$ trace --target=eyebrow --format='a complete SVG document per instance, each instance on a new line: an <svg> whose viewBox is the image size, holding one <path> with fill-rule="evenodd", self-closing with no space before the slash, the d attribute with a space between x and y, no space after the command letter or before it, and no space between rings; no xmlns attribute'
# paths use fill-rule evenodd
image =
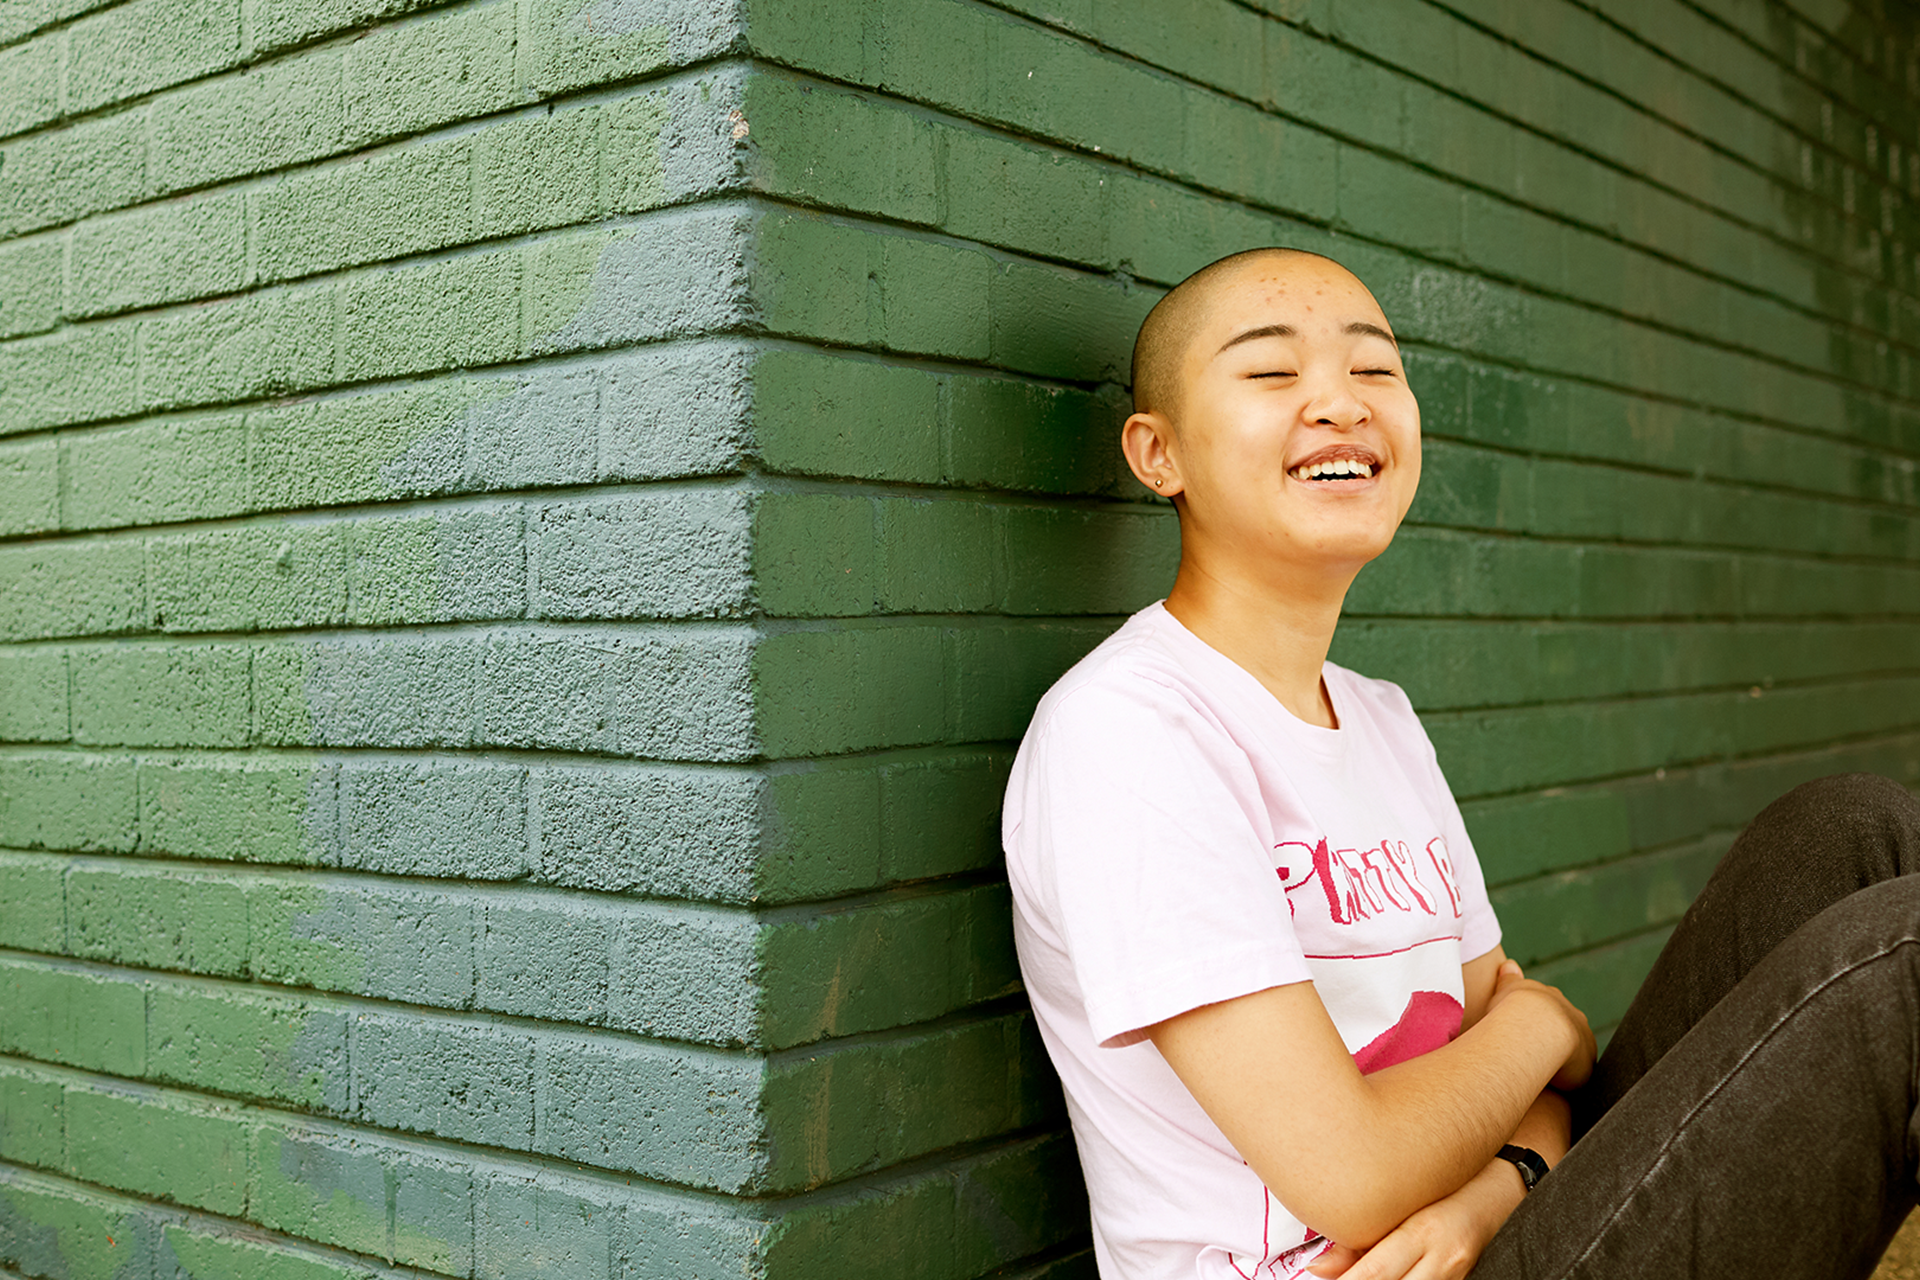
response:
<svg viewBox="0 0 1920 1280"><path fill-rule="evenodd" d="M1271 337L1289 338L1296 336L1297 332L1292 326L1284 324L1272 324L1246 330L1232 337L1216 351L1216 356L1237 345L1250 341ZM1398 349L1397 341L1390 332L1378 325L1363 321L1354 321L1345 326L1343 332L1352 335L1374 336L1386 340Z"/></svg>

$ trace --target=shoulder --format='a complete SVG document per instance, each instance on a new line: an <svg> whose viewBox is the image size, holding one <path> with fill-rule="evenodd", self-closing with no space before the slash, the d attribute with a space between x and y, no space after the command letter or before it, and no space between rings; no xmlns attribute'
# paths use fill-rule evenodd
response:
<svg viewBox="0 0 1920 1280"><path fill-rule="evenodd" d="M1093 745L1112 741L1113 735L1163 737L1171 726L1193 717L1209 721L1206 708L1211 698L1203 677L1193 670L1163 609L1156 606L1137 614L1060 678L1038 704L1027 735L1028 742L1063 739Z"/></svg>
<svg viewBox="0 0 1920 1280"><path fill-rule="evenodd" d="M1357 703L1376 715L1395 720L1418 723L1418 719L1405 692L1393 681L1362 675L1328 660L1323 667L1324 678L1339 691L1346 693L1349 703Z"/></svg>

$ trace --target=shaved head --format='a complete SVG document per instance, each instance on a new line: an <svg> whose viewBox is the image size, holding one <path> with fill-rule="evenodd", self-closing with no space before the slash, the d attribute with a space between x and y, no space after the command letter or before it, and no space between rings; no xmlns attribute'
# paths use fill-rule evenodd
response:
<svg viewBox="0 0 1920 1280"><path fill-rule="evenodd" d="M1270 261L1297 258L1333 262L1322 255L1285 247L1264 247L1239 252L1220 259L1193 273L1160 300L1144 320L1134 346L1131 369L1133 410L1137 413L1157 413L1172 421L1178 414L1183 386L1182 362L1194 337L1209 318L1222 288L1248 269Z"/></svg>

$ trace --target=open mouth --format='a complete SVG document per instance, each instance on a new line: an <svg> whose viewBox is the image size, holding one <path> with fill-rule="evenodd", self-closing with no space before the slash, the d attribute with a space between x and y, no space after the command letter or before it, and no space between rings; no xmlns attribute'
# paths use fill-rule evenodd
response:
<svg viewBox="0 0 1920 1280"><path fill-rule="evenodd" d="M1341 446L1317 453L1289 470L1288 474L1294 479L1310 483L1329 483L1373 478L1382 467L1380 460L1368 450L1353 446Z"/></svg>

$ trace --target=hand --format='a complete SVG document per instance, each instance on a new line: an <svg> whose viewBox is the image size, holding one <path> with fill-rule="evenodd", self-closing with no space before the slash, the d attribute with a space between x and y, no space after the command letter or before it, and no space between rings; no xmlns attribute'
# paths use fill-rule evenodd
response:
<svg viewBox="0 0 1920 1280"><path fill-rule="evenodd" d="M1524 1196L1524 1186L1512 1165L1496 1160L1458 1191L1416 1212L1365 1252L1335 1244L1307 1269L1310 1274L1332 1280L1458 1280L1468 1274L1495 1233Z"/></svg>
<svg viewBox="0 0 1920 1280"><path fill-rule="evenodd" d="M1575 1034L1575 1047L1550 1081L1553 1088L1564 1091L1577 1088L1590 1078L1597 1052L1597 1043L1586 1016L1555 987L1526 978L1517 962L1507 958L1496 972L1494 989L1488 1004L1489 1013L1507 999L1519 996L1524 999L1543 997L1550 1010L1560 1016Z"/></svg>

